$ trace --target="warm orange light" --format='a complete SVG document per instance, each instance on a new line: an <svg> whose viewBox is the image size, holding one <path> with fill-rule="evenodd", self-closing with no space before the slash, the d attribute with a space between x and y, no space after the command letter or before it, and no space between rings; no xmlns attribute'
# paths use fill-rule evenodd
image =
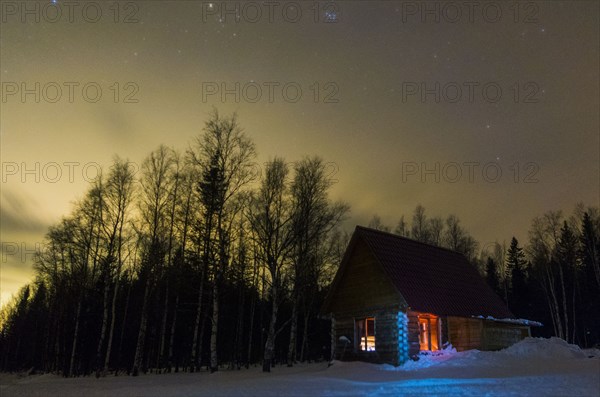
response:
<svg viewBox="0 0 600 397"><path fill-rule="evenodd" d="M364 319L356 320L356 329L359 337L360 345L360 350L365 351L375 351L375 320L372 316Z"/></svg>
<svg viewBox="0 0 600 397"><path fill-rule="evenodd" d="M428 314L418 314L419 328L419 336L420 350L439 350L439 345L440 334L438 329L439 327L439 319L437 316Z"/></svg>

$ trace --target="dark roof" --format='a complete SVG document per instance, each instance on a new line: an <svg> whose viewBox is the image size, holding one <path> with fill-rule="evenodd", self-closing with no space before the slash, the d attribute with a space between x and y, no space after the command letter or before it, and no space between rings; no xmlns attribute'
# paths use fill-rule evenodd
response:
<svg viewBox="0 0 600 397"><path fill-rule="evenodd" d="M368 228L357 226L352 239L354 242L358 237L365 242L395 287L412 310L442 315L465 316L492 316L499 319L514 317L505 304L487 284L477 271L461 253L427 244L392 234ZM349 260L350 255L346 255L344 261ZM352 250L353 242L348 249ZM343 272L343 265L339 268Z"/></svg>

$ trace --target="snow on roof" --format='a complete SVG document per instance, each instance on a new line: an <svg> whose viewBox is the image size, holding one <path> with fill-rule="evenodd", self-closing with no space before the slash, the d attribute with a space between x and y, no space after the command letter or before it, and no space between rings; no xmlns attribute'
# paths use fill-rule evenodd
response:
<svg viewBox="0 0 600 397"><path fill-rule="evenodd" d="M499 319L492 317L494 316L489 316L485 317L481 315L477 316L472 316L473 318L484 319L492 321L506 323L522 325L527 326L542 326L544 325L540 322L532 320L524 319L503 318Z"/></svg>

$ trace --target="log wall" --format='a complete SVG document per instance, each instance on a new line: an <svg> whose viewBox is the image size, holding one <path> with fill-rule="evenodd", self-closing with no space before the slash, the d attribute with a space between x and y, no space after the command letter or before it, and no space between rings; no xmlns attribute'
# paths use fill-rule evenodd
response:
<svg viewBox="0 0 600 397"><path fill-rule="evenodd" d="M335 355L335 359L347 361L358 360L381 363L388 363L394 365L398 365L400 359L398 345L398 309L395 305L386 309L382 309L342 314L338 312L335 317L335 325L334 329L336 342ZM354 326L354 320L368 317L375 317L375 352L361 351L357 343ZM351 342L349 343L339 339L343 336Z"/></svg>

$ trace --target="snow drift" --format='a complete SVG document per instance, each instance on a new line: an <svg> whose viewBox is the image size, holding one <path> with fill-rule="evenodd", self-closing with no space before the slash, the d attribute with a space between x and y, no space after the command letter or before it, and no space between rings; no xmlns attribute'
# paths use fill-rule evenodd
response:
<svg viewBox="0 0 600 397"><path fill-rule="evenodd" d="M554 337L549 339L541 338L533 338L529 337L507 348L500 351L500 354L517 357L521 357L531 359L576 359L587 358L587 356L578 346L570 344L562 339Z"/></svg>
<svg viewBox="0 0 600 397"><path fill-rule="evenodd" d="M513 346L497 352L468 351L458 352L449 345L443 351L421 353L418 361L411 361L400 367L354 362L336 362L330 367L325 363L301 364L293 367L277 366L268 374L262 372L259 366L239 371L221 371L215 374L205 372L156 375L143 375L135 378L126 376L101 378L64 378L49 374L9 380L0 378L0 392L2 397L17 396L125 396L309 396L370 396L374 397L395 396L536 396L598 396L600 391L600 357L589 357L594 351L584 351L557 338L527 338Z"/></svg>

